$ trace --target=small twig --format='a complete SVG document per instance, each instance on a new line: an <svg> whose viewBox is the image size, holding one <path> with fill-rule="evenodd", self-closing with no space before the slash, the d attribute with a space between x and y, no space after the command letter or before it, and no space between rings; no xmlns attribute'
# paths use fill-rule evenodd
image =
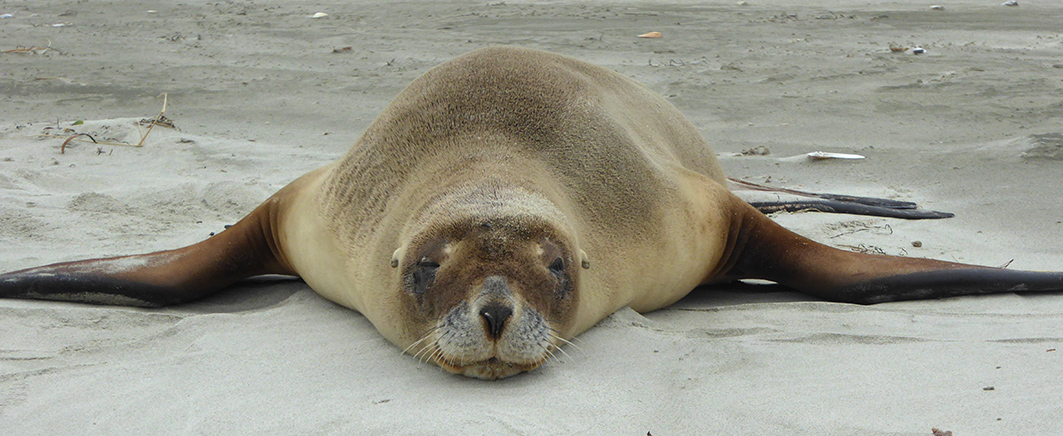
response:
<svg viewBox="0 0 1063 436"><path fill-rule="evenodd" d="M127 146L142 147L148 135L156 124L163 123L164 119L169 125L173 125L170 121L165 119L163 115L166 109L167 103L167 93L161 94L164 98L163 107L158 116L153 119L146 132L142 134L140 141L136 144L132 144L119 142L112 142L110 141L100 142L96 140L91 135L84 133L78 133L66 139L61 146L61 154L65 154L65 148L67 144L81 136L87 136L91 139L93 143L104 145L121 146ZM46 134L44 136L56 136ZM57 119L57 125L59 123Z"/></svg>
<svg viewBox="0 0 1063 436"><path fill-rule="evenodd" d="M61 146L61 154L65 154L65 149L66 145L74 139L80 136L86 136L90 138L94 143L98 142L90 135L86 133L77 133L64 141Z"/></svg>
<svg viewBox="0 0 1063 436"><path fill-rule="evenodd" d="M43 52L48 49L45 47L33 46L35 47L18 47L13 49L3 50L3 53L34 53L39 50Z"/></svg>
<svg viewBox="0 0 1063 436"><path fill-rule="evenodd" d="M860 244L859 246L847 245L838 245L849 249L852 251L865 254L873 254L886 255L887 253L882 249L876 246L870 245Z"/></svg>
<svg viewBox="0 0 1063 436"><path fill-rule="evenodd" d="M137 147L141 147L153 128L161 119L166 109L167 103L167 94L163 93L162 95L164 99L163 107L158 116L152 122L138 144L136 144Z"/></svg>
<svg viewBox="0 0 1063 436"><path fill-rule="evenodd" d="M32 47L17 47L13 49L3 50L2 53L32 53L37 54L37 51L40 51L40 53L44 53L50 49L52 44L49 39L47 47L34 46Z"/></svg>
<svg viewBox="0 0 1063 436"><path fill-rule="evenodd" d="M871 226L865 224L864 227L837 234L829 237L832 239L847 235L853 234L859 232L873 230L889 230L889 235L893 235L893 231L892 227L888 224L881 226Z"/></svg>

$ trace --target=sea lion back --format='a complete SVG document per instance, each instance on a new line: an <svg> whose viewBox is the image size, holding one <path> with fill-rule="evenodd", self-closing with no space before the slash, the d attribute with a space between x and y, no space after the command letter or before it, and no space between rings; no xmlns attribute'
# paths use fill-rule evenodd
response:
<svg viewBox="0 0 1063 436"><path fill-rule="evenodd" d="M725 178L710 147L679 111L653 91L613 71L556 54L513 47L497 47L478 50L438 66L418 78L390 104L337 166L328 188L329 204L359 204L358 210L332 212L346 217L337 221L379 228L379 219L399 200L390 195L400 186L406 186L422 166L456 154L467 159L494 159L525 158L546 165L560 187L568 191L574 204L596 203L599 207L585 209L585 222L627 235L632 234L630 227L653 217L675 184L673 168L683 167L723 184ZM365 234L364 227L340 233Z"/></svg>

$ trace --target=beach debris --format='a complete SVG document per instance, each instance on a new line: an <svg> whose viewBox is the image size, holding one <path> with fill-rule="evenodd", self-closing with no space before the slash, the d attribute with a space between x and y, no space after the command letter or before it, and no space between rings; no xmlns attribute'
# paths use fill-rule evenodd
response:
<svg viewBox="0 0 1063 436"><path fill-rule="evenodd" d="M1026 159L1038 159L1063 160L1063 133L1055 132L1040 134L1032 134L1016 140L1013 142L1027 149L1020 156Z"/></svg>
<svg viewBox="0 0 1063 436"><path fill-rule="evenodd" d="M67 78L63 77L38 77L33 79L34 81L55 80L63 83L68 85L87 86L87 84L82 82Z"/></svg>
<svg viewBox="0 0 1063 436"><path fill-rule="evenodd" d="M937 428L932 428L932 432L933 436L953 436L953 433L950 431L944 431L940 430Z"/></svg>
<svg viewBox="0 0 1063 436"><path fill-rule="evenodd" d="M903 52L908 50L908 47L906 47L890 43L889 46L890 51L896 53Z"/></svg>
<svg viewBox="0 0 1063 436"><path fill-rule="evenodd" d="M52 24L51 27L66 27L70 25L69 23L54 23L56 24Z"/></svg>
<svg viewBox="0 0 1063 436"><path fill-rule="evenodd" d="M14 18L13 14L7 13L0 15L0 19Z"/></svg>
<svg viewBox="0 0 1063 436"><path fill-rule="evenodd" d="M138 123L142 126L150 126L154 124L158 126L167 128L176 129L176 127L173 122L173 121L160 114L158 117L149 119L150 118L145 118L141 119Z"/></svg>
<svg viewBox="0 0 1063 436"><path fill-rule="evenodd" d="M1001 4L1004 6L1014 7L1019 5L1017 0L1010 0L1003 3Z"/></svg>
<svg viewBox="0 0 1063 436"><path fill-rule="evenodd" d="M911 50L914 55L917 55L925 53L926 51L924 48L920 47L915 47L911 49Z"/></svg>
<svg viewBox="0 0 1063 436"><path fill-rule="evenodd" d="M911 219L934 219L951 218L955 214L920 209L916 203L882 198L856 196L852 195L808 192L778 187L770 187L735 178L727 178L728 186L735 192L742 191L740 196L755 208L765 214L783 211L788 212L813 211ZM808 200L798 200L780 199L779 193L813 198ZM841 224L848 228L858 225L866 229L870 227L867 223ZM892 228L888 225L873 227L886 230L889 234L893 234ZM767 192L772 199L766 198L762 192ZM763 182L770 181L770 177Z"/></svg>
<svg viewBox="0 0 1063 436"><path fill-rule="evenodd" d="M848 249L851 251L864 254L887 255L889 254L880 247L872 245L863 244L859 244L858 246L843 244L839 244L838 246Z"/></svg>
<svg viewBox="0 0 1063 436"><path fill-rule="evenodd" d="M48 47L43 47L36 46L32 47L17 47L13 49L3 50L2 53L19 53L40 54L48 50Z"/></svg>
<svg viewBox="0 0 1063 436"><path fill-rule="evenodd" d="M831 240L839 237L853 234L865 231L872 231L876 234L891 235L895 232L889 224L878 226L862 222L848 222L846 223L840 223L834 226L830 226L832 231L847 229L847 230L829 237Z"/></svg>
<svg viewBox="0 0 1063 436"><path fill-rule="evenodd" d="M757 146L744 150L739 155L746 156L761 156L770 155L770 151L767 147L763 146Z"/></svg>
<svg viewBox="0 0 1063 436"><path fill-rule="evenodd" d="M336 54L349 53L354 48L351 46L346 46L348 47L337 48L332 50L332 53Z"/></svg>
<svg viewBox="0 0 1063 436"><path fill-rule="evenodd" d="M920 248L924 245L923 244L921 241L917 240L913 241L912 241L911 245L916 248Z"/></svg>
<svg viewBox="0 0 1063 436"><path fill-rule="evenodd" d="M639 38L661 38L663 35L659 32L655 31L651 31L653 32L650 32L638 35Z"/></svg>
<svg viewBox="0 0 1063 436"><path fill-rule="evenodd" d="M932 10L945 10L945 7L941 5L931 5L930 8Z"/></svg>
<svg viewBox="0 0 1063 436"><path fill-rule="evenodd" d="M314 18L314 19L326 17L328 16L328 14L323 12L318 12L308 17L310 18Z"/></svg>
<svg viewBox="0 0 1063 436"><path fill-rule="evenodd" d="M90 135L86 133L73 133L72 129L67 128L63 131L74 134L67 138L62 144L60 150L60 154L65 154L65 150L68 144L76 140L86 142L88 141L77 139L83 136L88 138L95 144L101 145L124 146L142 147L147 137L155 126L159 125L171 128L175 128L173 122L164 116L167 104L167 93L160 94L164 99L162 108L157 116L152 119L143 119L139 122L134 124L138 127L146 123L151 123L147 126L147 130L141 135L139 142L135 144L119 142L117 140L100 142ZM43 136L59 136L57 135L47 134ZM74 125L79 125L76 121ZM85 124L82 121L81 125Z"/></svg>
<svg viewBox="0 0 1063 436"><path fill-rule="evenodd" d="M854 154L838 153L830 152L816 151L805 154L810 160L829 160L833 159L846 160L856 160L865 159L865 156Z"/></svg>
<svg viewBox="0 0 1063 436"><path fill-rule="evenodd" d="M736 4L736 5L741 6L747 6L750 4L746 1L738 1Z"/></svg>
<svg viewBox="0 0 1063 436"><path fill-rule="evenodd" d="M77 133L70 137L65 140L61 145L61 154L65 154L65 149L68 143L77 138L81 136L85 136L92 140L93 143L99 143L92 136L86 133Z"/></svg>

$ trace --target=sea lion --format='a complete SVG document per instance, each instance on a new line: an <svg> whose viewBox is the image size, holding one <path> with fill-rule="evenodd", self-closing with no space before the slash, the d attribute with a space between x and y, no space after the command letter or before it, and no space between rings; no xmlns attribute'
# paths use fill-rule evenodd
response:
<svg viewBox="0 0 1063 436"><path fill-rule="evenodd" d="M625 305L645 313L671 304L699 285L749 278L768 279L827 300L864 303L997 292L1063 290L1063 273L1012 271L932 260L858 254L824 246L786 230L726 190L724 175L709 145L677 109L649 89L615 72L567 57L529 49L502 47L477 50L429 70L402 91L340 160L294 180L229 229L196 245L150 254L63 263L0 275L0 296L161 307L200 298L252 275L296 274L323 297L364 314L386 338L409 353L433 362L451 372L490 380L536 368L567 341Z"/></svg>

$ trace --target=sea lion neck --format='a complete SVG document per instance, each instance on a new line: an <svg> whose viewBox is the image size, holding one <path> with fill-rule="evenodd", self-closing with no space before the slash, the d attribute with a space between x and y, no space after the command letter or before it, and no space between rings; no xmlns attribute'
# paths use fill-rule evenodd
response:
<svg viewBox="0 0 1063 436"><path fill-rule="evenodd" d="M440 226L465 229L478 228L488 229L506 227L518 232L567 229L565 214L545 193L528 186L523 186L498 179L492 179L452 186L429 199L410 219L414 232L429 230L441 231Z"/></svg>

